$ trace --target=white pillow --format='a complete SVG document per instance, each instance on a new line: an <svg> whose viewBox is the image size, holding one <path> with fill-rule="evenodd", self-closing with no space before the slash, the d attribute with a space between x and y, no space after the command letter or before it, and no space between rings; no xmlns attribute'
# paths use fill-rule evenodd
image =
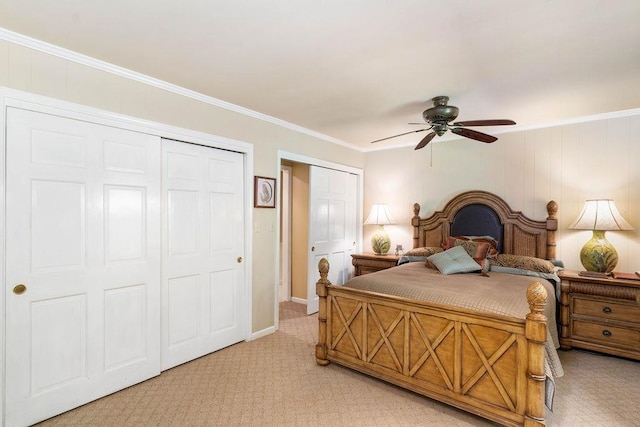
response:
<svg viewBox="0 0 640 427"><path fill-rule="evenodd" d="M455 246L442 252L431 255L427 259L436 266L436 267L442 274L446 275L458 273L463 273L479 271L481 270L481 266L470 256L462 246Z"/></svg>

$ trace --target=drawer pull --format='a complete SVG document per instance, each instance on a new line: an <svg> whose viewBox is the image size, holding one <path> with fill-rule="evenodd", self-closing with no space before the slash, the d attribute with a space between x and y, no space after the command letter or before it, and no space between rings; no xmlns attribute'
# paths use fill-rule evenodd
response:
<svg viewBox="0 0 640 427"><path fill-rule="evenodd" d="M609 332L611 331L605 329L605 330L602 331L602 335L606 337L610 337L612 336L612 332Z"/></svg>
<svg viewBox="0 0 640 427"><path fill-rule="evenodd" d="M611 314L612 313L612 309L610 307L606 306L604 308L603 306L603 310L602 308L603 313L607 314Z"/></svg>

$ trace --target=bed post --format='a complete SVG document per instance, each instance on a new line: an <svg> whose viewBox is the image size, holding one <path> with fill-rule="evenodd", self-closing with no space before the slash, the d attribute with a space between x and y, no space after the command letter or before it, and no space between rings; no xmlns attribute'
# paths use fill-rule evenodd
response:
<svg viewBox="0 0 640 427"><path fill-rule="evenodd" d="M545 342L547 338L547 320L543 312L547 299L547 292L539 282L530 284L527 290L527 299L531 312L526 316L525 327L525 334L528 344L527 392L527 399L525 412L524 425L528 427L545 425L544 399L545 393L545 369L544 365L545 355Z"/></svg>
<svg viewBox="0 0 640 427"><path fill-rule="evenodd" d="M558 206L557 202L550 200L546 206L548 215L546 222L547 236L547 240L546 244L547 248L546 259L549 260L556 260L556 231L558 227L558 222L557 218Z"/></svg>
<svg viewBox="0 0 640 427"><path fill-rule="evenodd" d="M420 206L418 203L414 203L413 208L414 215L411 220L411 223L413 227L413 248L418 248L419 246L419 223L420 219L419 214L420 210Z"/></svg>
<svg viewBox="0 0 640 427"><path fill-rule="evenodd" d="M329 270L329 263L327 259L323 258L318 263L320 278L316 284L316 292L319 297L319 308L318 317L319 325L318 342L316 346L316 360L319 365L324 366L329 364L327 357L327 286L332 284L327 278Z"/></svg>

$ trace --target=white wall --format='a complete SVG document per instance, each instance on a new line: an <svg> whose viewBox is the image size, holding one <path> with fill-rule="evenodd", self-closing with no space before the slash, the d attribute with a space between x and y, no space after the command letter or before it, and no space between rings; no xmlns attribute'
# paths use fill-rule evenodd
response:
<svg viewBox="0 0 640 427"><path fill-rule="evenodd" d="M64 50L51 49L53 53L46 53L27 44L4 40L0 36L0 86L16 89L143 119L207 133L250 143L254 146L254 166L253 175L278 177L280 166L276 155L279 150L358 168L363 167L363 153L315 137L268 121L262 120L143 82L119 73L107 71L88 65L67 58ZM261 230L253 234L253 320L252 331L259 332L274 326L276 259L276 209L254 209L254 219L253 230Z"/></svg>
<svg viewBox="0 0 640 427"><path fill-rule="evenodd" d="M569 269L583 269L579 260L579 251L592 235L590 231L568 230L568 225L578 216L586 198L613 198L623 217L637 230L629 232L607 232L607 237L619 252L618 271L640 271L640 154L640 113L635 114L540 129L501 134L494 144L486 144L467 139L432 142L433 146L418 151L408 148L365 153L364 211L368 212L372 204L378 202L387 202L398 225L384 226L392 239L392 250L398 242L408 249L412 247L412 229L409 224L415 202L420 203L422 218L442 208L451 197L463 191L479 189L492 192L501 197L515 209L534 219L546 219L546 204L550 199L559 203L559 230L557 234L557 258L562 259ZM363 242L366 248L374 230L374 226L365 226Z"/></svg>

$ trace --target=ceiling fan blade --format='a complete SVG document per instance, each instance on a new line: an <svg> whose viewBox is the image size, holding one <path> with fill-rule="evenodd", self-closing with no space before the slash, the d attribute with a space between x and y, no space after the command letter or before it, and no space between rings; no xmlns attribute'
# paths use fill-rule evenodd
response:
<svg viewBox="0 0 640 427"><path fill-rule="evenodd" d="M453 123L454 126L487 126L508 125L515 125L516 123L515 121L506 119L491 119L489 120L477 120L457 122Z"/></svg>
<svg viewBox="0 0 640 427"><path fill-rule="evenodd" d="M472 139L487 143L491 143L499 139L493 136L473 130L464 128L450 128L451 132Z"/></svg>
<svg viewBox="0 0 640 427"><path fill-rule="evenodd" d="M386 140L413 133L425 131L431 129L431 127L428 128L416 130L411 131L395 135L377 140L373 141L370 142L373 143L374 143Z"/></svg>
<svg viewBox="0 0 640 427"><path fill-rule="evenodd" d="M437 132L433 131L423 138L414 149L414 150L418 150L425 147L435 136Z"/></svg>

